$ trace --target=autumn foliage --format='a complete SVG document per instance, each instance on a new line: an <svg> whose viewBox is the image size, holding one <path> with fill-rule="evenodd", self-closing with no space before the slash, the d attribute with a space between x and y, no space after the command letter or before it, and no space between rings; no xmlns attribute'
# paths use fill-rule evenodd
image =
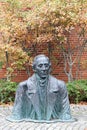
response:
<svg viewBox="0 0 87 130"><path fill-rule="evenodd" d="M77 60L71 60L73 54L72 50L79 48L85 47L85 43L87 43L87 37L86 39L87 29L87 0L82 0L78 1L74 0L20 0L22 1L16 0L1 0L0 5L0 61L5 64L6 64L7 68L12 68L10 69L6 69L11 71L15 69L23 69L23 65L27 63L30 64L32 60L31 55L30 49L31 45L35 45L37 44L41 45L50 43L56 46L54 47L56 48L60 48L64 57L64 63L65 67L64 69L66 74L71 78L72 78L72 68L71 63L73 66L73 63ZM79 45L75 45L74 43L70 43L69 41L69 37L72 31L76 29L78 27L77 32L78 38L80 42L79 41ZM68 67L71 67L71 70L67 73L66 67L68 64ZM78 58L78 53L77 56Z"/></svg>

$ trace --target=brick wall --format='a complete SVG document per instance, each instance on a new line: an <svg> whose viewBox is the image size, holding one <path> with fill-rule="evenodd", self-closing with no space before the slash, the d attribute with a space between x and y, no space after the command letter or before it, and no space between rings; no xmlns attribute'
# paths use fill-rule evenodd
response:
<svg viewBox="0 0 87 130"><path fill-rule="evenodd" d="M66 83L68 79L64 72L64 68L63 63L61 60L57 65L57 61L53 62L55 61L51 60L52 64L52 73L51 71L52 75L53 75L57 78L65 81ZM12 77L12 81L20 82L25 80L29 77L26 71L25 70L19 71L16 70L13 75L15 76ZM85 66L85 68L81 66L79 72L79 74L78 78L81 79L87 79L87 70ZM6 69L4 68L5 69L1 69L0 72L0 79L3 78L7 77L6 76ZM76 74L76 63L73 67L73 75L75 78ZM87 60L87 53L85 52L82 56L82 61L85 57ZM33 72L31 66L30 69L30 76L31 76Z"/></svg>
<svg viewBox="0 0 87 130"><path fill-rule="evenodd" d="M48 52L50 51L46 48L48 48L48 44L46 43L44 43L43 46L37 45L36 48L32 49L34 48L31 46L30 51L31 51L33 56L36 56L38 54L46 54L50 59L52 63L52 72L51 72L56 78L61 79L67 82L67 80L68 80L66 75L65 74L64 70L63 57L61 53L60 52L59 48L55 48L55 45L52 45L50 49L51 49L51 52ZM12 80L18 82L24 81L25 80L29 77L26 71L25 70L19 71L16 70L14 73L14 77L12 77ZM87 64L87 62L85 65L81 64L80 65L79 73L78 78L81 79L87 79L87 67L86 69ZM70 41L72 44L73 46L73 42L75 44L78 44L78 41L75 31L73 31L70 37ZM6 76L6 72L5 68L1 69L0 70L0 79L3 78L7 77ZM87 45L86 48L81 58L81 61L86 61L87 59ZM75 79L76 77L77 63L76 65L76 62L73 66L73 75ZM31 76L33 72L31 66L30 69L30 76ZM74 56L75 58L75 53Z"/></svg>
<svg viewBox="0 0 87 130"><path fill-rule="evenodd" d="M64 72L64 67L62 62L59 63L61 64L55 65L58 63L54 64L56 63L52 61L52 73L51 71L52 75L53 75L57 78L65 81L66 83L68 79ZM16 70L13 75L14 75L12 78L13 81L20 82L25 80L29 77L26 71L24 70L18 71ZM81 67L79 71L79 77L77 78L82 79L87 79L87 69L83 67ZM4 68L5 69L0 69L0 79L5 78L6 78L6 69ZM73 74L75 78L76 72L76 65L74 65L73 68ZM82 57L83 60L85 56L86 60L87 58L87 53L84 53ZM31 76L33 72L30 70L30 76Z"/></svg>

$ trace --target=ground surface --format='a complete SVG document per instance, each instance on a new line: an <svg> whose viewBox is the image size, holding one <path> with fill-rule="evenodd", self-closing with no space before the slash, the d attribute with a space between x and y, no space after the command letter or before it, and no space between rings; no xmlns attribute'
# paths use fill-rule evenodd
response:
<svg viewBox="0 0 87 130"><path fill-rule="evenodd" d="M78 121L70 123L71 122L65 123L61 122L51 123L41 123L27 122L23 121L25 122L16 123L12 123L6 120L5 118L9 115L10 115L12 110L12 106L0 106L0 130L87 130L87 105L71 105L71 110L73 117L77 118Z"/></svg>

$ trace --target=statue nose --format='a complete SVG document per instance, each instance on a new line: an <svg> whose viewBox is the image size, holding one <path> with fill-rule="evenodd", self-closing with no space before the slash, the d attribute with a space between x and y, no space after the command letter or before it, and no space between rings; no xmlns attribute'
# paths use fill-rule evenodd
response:
<svg viewBox="0 0 87 130"><path fill-rule="evenodd" d="M43 65L42 69L43 71L46 70L46 67Z"/></svg>
<svg viewBox="0 0 87 130"><path fill-rule="evenodd" d="M43 66L42 70L46 70L45 66L44 68Z"/></svg>

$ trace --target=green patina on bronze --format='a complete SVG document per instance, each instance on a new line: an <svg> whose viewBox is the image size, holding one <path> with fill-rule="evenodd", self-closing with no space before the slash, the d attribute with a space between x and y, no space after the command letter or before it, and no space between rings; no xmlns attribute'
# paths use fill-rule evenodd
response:
<svg viewBox="0 0 87 130"><path fill-rule="evenodd" d="M71 115L70 111L70 107L69 102L67 90L64 81L56 79L56 78L51 75L50 74L51 64L49 60L49 58L44 55L40 55L36 56L33 63L33 67L34 73L29 79L25 81L20 83L16 92L16 95L13 110L12 115L9 117L7 117L7 120L12 121L27 121L42 122L46 122L65 121L74 121L74 120Z"/></svg>

